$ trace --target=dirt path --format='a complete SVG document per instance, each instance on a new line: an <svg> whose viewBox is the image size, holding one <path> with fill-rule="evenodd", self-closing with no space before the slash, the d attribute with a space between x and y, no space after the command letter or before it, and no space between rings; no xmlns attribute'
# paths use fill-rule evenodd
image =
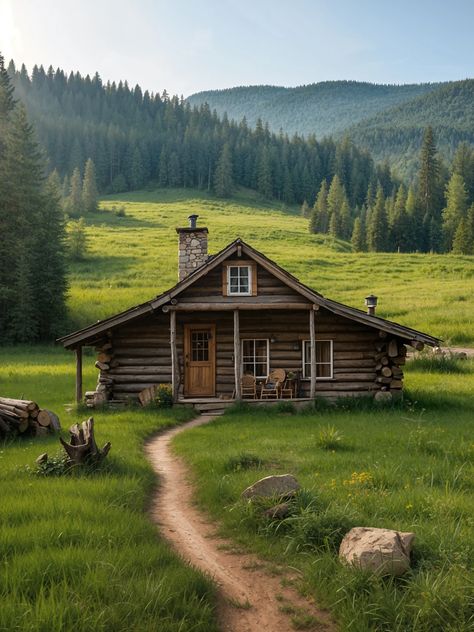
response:
<svg viewBox="0 0 474 632"><path fill-rule="evenodd" d="M193 505L193 486L189 479L189 471L182 461L171 452L170 443L174 436L190 428L209 423L214 417L202 416L184 425L177 427L157 436L146 444L146 452L155 470L160 477L160 487L153 501L152 515L162 534L187 562L207 573L213 578L219 588L218 619L222 632L281 632L294 631L296 626L309 630L333 630L329 616L316 608L314 604L301 597L290 584L298 578L295 574L274 565L264 562L255 556L238 551L235 544L216 535L215 526Z"/></svg>

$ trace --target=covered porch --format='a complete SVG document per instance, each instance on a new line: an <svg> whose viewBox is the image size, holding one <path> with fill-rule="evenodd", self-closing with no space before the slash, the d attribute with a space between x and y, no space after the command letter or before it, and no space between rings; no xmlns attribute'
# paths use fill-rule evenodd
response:
<svg viewBox="0 0 474 632"><path fill-rule="evenodd" d="M171 381L173 400L177 403L188 403L198 406L202 403L220 405L244 398L255 405L267 401L289 398L295 401L307 401L314 398L316 393L316 317L318 306L305 303L286 305L280 303L230 305L221 303L214 304L167 305L162 308L164 313L169 315L169 327L171 358ZM260 388L271 371L277 369L295 376L290 392L274 398L260 398ZM255 376L258 390L254 398L242 393L242 378L244 374ZM302 351L304 341L308 342L308 378L302 386ZM255 349L252 357L252 343Z"/></svg>

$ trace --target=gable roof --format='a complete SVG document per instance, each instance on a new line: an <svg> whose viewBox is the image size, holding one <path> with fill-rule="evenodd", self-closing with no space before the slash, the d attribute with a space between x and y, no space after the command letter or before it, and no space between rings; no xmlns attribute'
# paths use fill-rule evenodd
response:
<svg viewBox="0 0 474 632"><path fill-rule="evenodd" d="M169 289L153 299L95 323L58 339L66 348L72 348L93 341L108 330L133 320L141 316L152 313L169 302L232 255L239 250L257 263L298 293L314 304L324 308L333 313L400 337L409 341L418 341L433 346L437 346L440 340L427 334L379 317L370 315L363 311L326 298L321 294L300 282L297 278L260 252L238 238L216 254L209 257L207 261L188 276Z"/></svg>

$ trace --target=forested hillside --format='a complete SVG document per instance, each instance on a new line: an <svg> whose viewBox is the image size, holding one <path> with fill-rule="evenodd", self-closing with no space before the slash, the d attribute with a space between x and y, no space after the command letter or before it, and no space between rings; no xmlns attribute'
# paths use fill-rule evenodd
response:
<svg viewBox="0 0 474 632"><path fill-rule="evenodd" d="M318 141L312 136L306 140L273 134L261 123L252 129L243 122L235 123L214 114L207 105L194 107L175 96L145 93L138 85L131 89L126 82L103 84L99 75L82 77L79 73L67 75L61 70L45 69L35 66L30 77L24 65L18 72L12 62L8 68L17 95L25 104L50 161L50 168L57 170L62 178L71 176L75 168L82 170L89 157L94 163L100 192L118 192L140 189L152 182L161 186L202 188L215 191L221 198L231 195L235 184L259 191L263 197L272 197L290 204L314 200L323 180L330 180L338 173L345 184L351 205L363 204L369 183L377 183L379 175L368 152L361 152L355 147L328 139Z"/></svg>
<svg viewBox="0 0 474 632"><path fill-rule="evenodd" d="M424 129L427 124L431 125L436 135L438 148L444 159L450 162L454 155L456 148L460 142L474 143L474 80L466 80L443 85L434 91L382 112L353 126L347 132L356 143L370 150L373 156L379 160L389 160L399 173L410 178L418 167L418 153L421 145Z"/></svg>
<svg viewBox="0 0 474 632"><path fill-rule="evenodd" d="M245 116L249 124L254 124L259 116L268 122L271 129L277 130L281 127L286 133L315 134L318 139L330 134L340 137L348 134L356 145L366 148L377 161L387 160L400 177L408 181L412 180L419 165L418 159L424 130L428 124L433 128L440 154L447 163L451 160L460 142L474 143L474 79L440 84L425 84L400 86L378 85L355 82L327 82L290 89L266 86L256 86L198 93L189 97L188 101L193 104L207 103L220 114L227 112L228 116L237 120Z"/></svg>
<svg viewBox="0 0 474 632"><path fill-rule="evenodd" d="M192 105L200 105L206 103L221 116L225 113L233 120L239 121L245 116L249 125L254 126L259 118L267 121L273 131L278 132L280 128L289 134L314 134L319 138L342 132L356 123L379 112L434 90L440 84L388 85L381 85L352 81L330 81L291 88L272 86L252 86L238 87L222 90L212 90L194 94L186 99Z"/></svg>

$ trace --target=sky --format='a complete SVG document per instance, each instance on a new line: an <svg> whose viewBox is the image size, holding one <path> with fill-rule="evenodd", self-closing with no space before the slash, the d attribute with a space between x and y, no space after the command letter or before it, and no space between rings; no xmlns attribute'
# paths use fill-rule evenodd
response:
<svg viewBox="0 0 474 632"><path fill-rule="evenodd" d="M30 72L34 63L92 74L98 71L104 81L127 79L130 85L140 84L144 89L187 96L198 91L259 84L293 86L329 80L349 79L379 83L415 83L462 79L474 76L474 0L265 0L0 0L0 51L8 62L12 57L18 66L24 62Z"/></svg>

